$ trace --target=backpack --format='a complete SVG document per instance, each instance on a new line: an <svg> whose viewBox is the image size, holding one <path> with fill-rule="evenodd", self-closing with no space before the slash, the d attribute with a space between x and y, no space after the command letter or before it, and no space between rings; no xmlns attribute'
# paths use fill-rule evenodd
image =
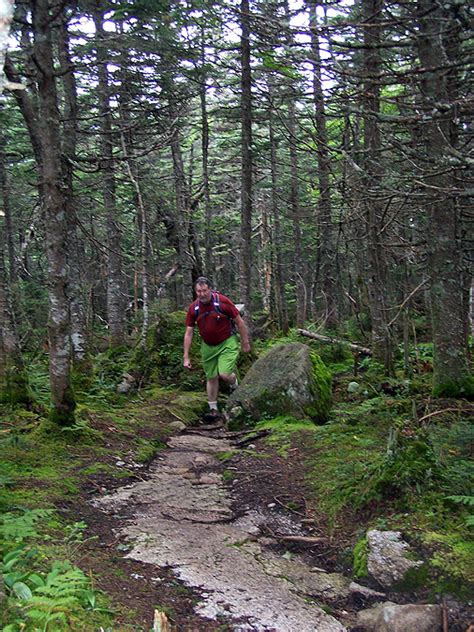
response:
<svg viewBox="0 0 474 632"><path fill-rule="evenodd" d="M205 312L202 316L203 318L209 314L213 312L223 316L228 319L230 327L230 334L228 335L233 335L236 331L235 324L232 319L223 312L220 307L220 301L218 291L212 292L211 299L212 304L213 308L212 312ZM199 317L200 303L197 299L194 306L194 312L195 322L197 323Z"/></svg>

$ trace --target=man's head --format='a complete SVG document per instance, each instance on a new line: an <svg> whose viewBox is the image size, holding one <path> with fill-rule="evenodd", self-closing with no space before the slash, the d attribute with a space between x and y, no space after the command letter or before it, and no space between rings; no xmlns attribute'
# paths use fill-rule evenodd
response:
<svg viewBox="0 0 474 632"><path fill-rule="evenodd" d="M212 298L212 293L211 284L210 280L206 277L201 276L197 279L195 283L195 287L196 295L200 302L206 304L210 302Z"/></svg>

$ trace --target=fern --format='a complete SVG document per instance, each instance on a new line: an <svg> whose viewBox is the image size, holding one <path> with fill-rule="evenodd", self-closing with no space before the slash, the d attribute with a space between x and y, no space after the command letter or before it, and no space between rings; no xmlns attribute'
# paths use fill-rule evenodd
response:
<svg viewBox="0 0 474 632"><path fill-rule="evenodd" d="M474 507L474 496L462 495L454 495L450 496L447 496L446 499L450 500L458 504L462 504L470 507Z"/></svg>
<svg viewBox="0 0 474 632"><path fill-rule="evenodd" d="M25 510L21 516L14 512L8 512L0 516L0 536L9 541L21 542L27 538L40 536L35 527L36 523L41 519L50 517L53 513L52 510L43 509Z"/></svg>

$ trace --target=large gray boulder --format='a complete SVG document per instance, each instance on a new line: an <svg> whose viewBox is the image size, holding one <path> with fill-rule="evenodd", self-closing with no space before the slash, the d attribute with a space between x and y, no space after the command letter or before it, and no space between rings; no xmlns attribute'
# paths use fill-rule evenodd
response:
<svg viewBox="0 0 474 632"><path fill-rule="evenodd" d="M317 354L306 345L301 343L288 343L274 346L263 356L254 363L242 382L229 398L226 411L231 420L254 421L264 418L287 415L300 419L308 418L320 422L326 421L331 405L331 375Z"/></svg>

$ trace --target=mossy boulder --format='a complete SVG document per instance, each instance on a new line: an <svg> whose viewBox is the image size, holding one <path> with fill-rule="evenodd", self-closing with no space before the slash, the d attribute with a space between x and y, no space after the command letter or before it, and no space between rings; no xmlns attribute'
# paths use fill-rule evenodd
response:
<svg viewBox="0 0 474 632"><path fill-rule="evenodd" d="M227 405L228 414L231 420L252 422L281 415L289 415L297 419L308 418L321 423L326 422L331 405L331 375L317 354L312 351L309 346L301 343L278 344L254 363L238 388L229 398Z"/></svg>

